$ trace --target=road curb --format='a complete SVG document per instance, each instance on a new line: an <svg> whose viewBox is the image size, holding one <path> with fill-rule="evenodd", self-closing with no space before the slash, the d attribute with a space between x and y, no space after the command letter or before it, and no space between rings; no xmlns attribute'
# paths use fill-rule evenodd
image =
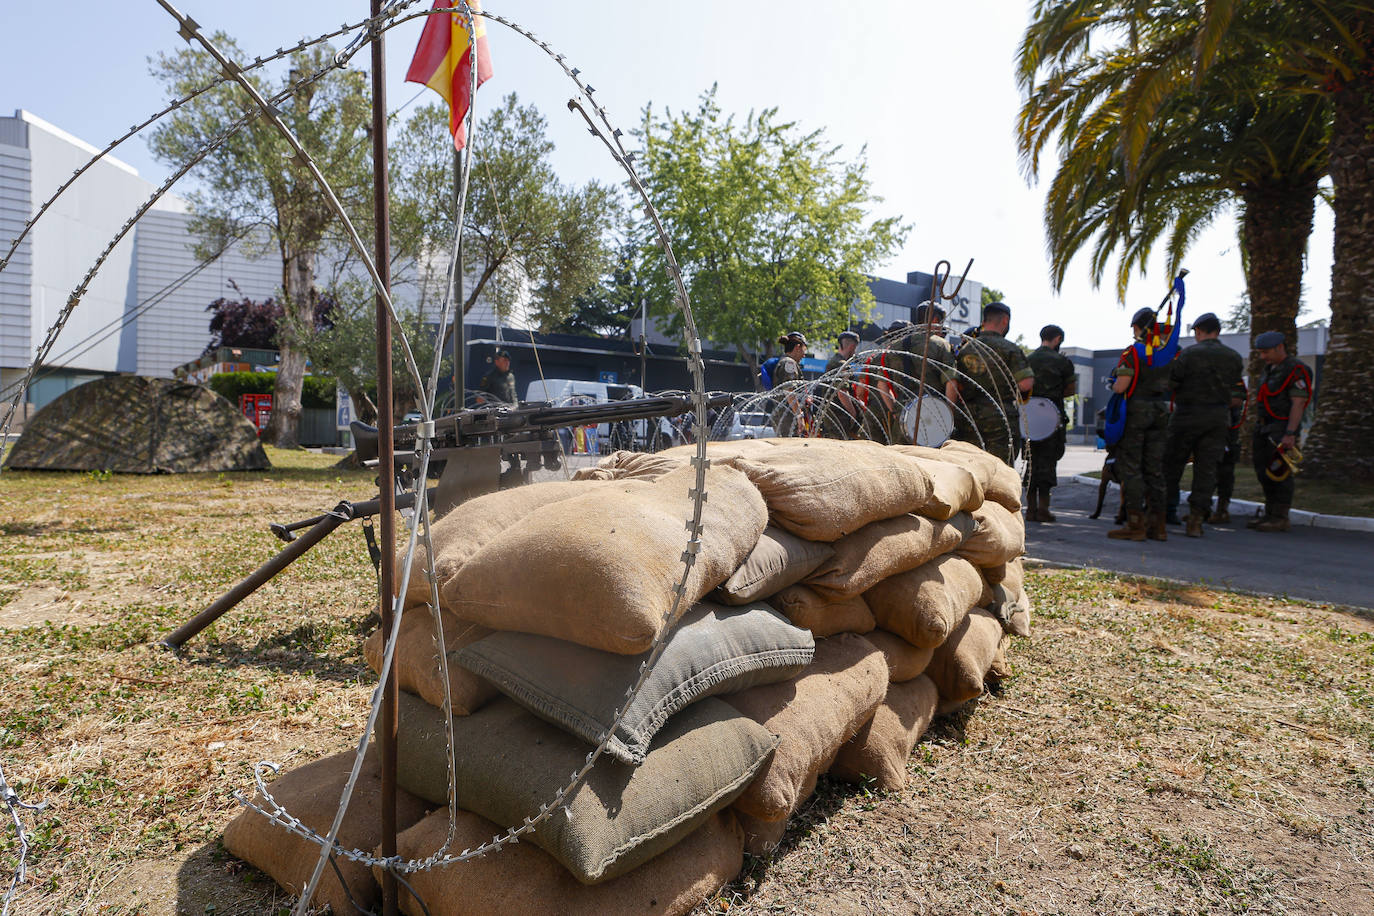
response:
<svg viewBox="0 0 1374 916"><path fill-rule="evenodd" d="M1290 524L1294 525L1339 530L1367 532L1374 532L1374 518L1345 516L1321 514L1303 510L1292 509L1289 514ZM1230 504L1233 516L1256 514L1263 508L1263 504L1251 501L1233 499ZM1096 487L1100 486L1100 479L1082 475L1077 475L1069 479L1075 483ZM1180 491L1180 506L1186 499L1189 491ZM1119 489L1119 484L1111 482L1108 487Z"/></svg>

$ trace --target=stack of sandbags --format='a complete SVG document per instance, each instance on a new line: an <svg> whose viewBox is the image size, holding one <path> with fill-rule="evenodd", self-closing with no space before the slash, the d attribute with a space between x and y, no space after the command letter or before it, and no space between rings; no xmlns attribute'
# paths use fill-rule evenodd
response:
<svg viewBox="0 0 1374 916"><path fill-rule="evenodd" d="M513 851L408 878L432 913L536 912L556 897L566 912L632 912L685 912L735 874L744 849L761 853L774 845L823 772L894 788L906 780L906 759L938 708L951 709L981 693L984 679L1006 669L1003 630L1026 631L1029 619L1019 559L1024 539L1012 483L994 457L966 448L906 449L861 442L792 439L711 444L699 545L687 545L697 471L689 448L649 456L616 452L572 481L533 485L472 500L432 525L442 649L420 563L416 563L394 658L403 694L398 726L399 783L430 816L409 818L400 851L407 859L430 856L448 833L450 778L456 787L458 850L539 814L598 744L606 751L576 790ZM448 662L452 719L444 720L440 661ZM382 638L374 633L363 647L370 665L381 668ZM294 873L256 861L286 885ZM649 649L662 636L662 655L648 668Z"/></svg>

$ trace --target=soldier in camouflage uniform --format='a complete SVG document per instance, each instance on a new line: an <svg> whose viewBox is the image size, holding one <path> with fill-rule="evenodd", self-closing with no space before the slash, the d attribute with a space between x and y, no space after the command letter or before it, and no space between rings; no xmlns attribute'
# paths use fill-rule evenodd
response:
<svg viewBox="0 0 1374 916"><path fill-rule="evenodd" d="M860 406L852 394L854 364L850 362L856 351L861 338L854 331L846 331L839 334L837 350L827 363L824 372L831 386L827 404L821 419L822 433L827 438L851 439L856 437L860 429Z"/></svg>
<svg viewBox="0 0 1374 916"><path fill-rule="evenodd" d="M1232 397L1243 376L1245 363L1240 355L1219 342L1221 323L1214 313L1205 313L1191 325L1197 344L1180 351L1169 365L1170 385L1174 393L1175 411L1170 420L1165 448L1164 469L1170 507L1176 506L1179 498L1180 478L1190 457L1193 463L1193 480L1189 500L1190 511L1185 521L1187 537L1200 537L1210 509L1218 468L1225 453L1231 418Z"/></svg>
<svg viewBox="0 0 1374 916"><path fill-rule="evenodd" d="M967 335L955 359L955 367L962 375L947 372L946 395L952 404L963 402L972 419L972 424L957 411L954 438L977 445L1011 465L1020 449L1019 402L1033 388L1034 376L1020 347L1005 338L1010 322L1010 308L1002 302L994 302L984 307L982 325L977 335Z"/></svg>
<svg viewBox="0 0 1374 916"><path fill-rule="evenodd" d="M1110 538L1142 541L1146 539L1167 540L1165 525L1166 493L1162 471L1170 408L1170 369L1168 365L1157 366L1138 358L1133 345L1125 349L1113 373L1113 392L1128 396L1125 429L1115 449L1115 468L1122 485L1127 520L1124 526L1107 532ZM1142 308L1134 314L1131 324L1136 340L1144 340L1156 321L1154 309Z"/></svg>
<svg viewBox="0 0 1374 916"><path fill-rule="evenodd" d="M1051 489L1057 485L1057 463L1065 454L1067 418L1063 401L1076 393L1077 377L1073 363L1059 352L1065 332L1057 325L1046 325L1040 332L1041 346L1030 354L1026 361L1035 375L1031 396L1043 397L1053 402L1059 410L1060 426L1050 437L1030 443L1030 477L1027 496L1028 501L1026 517L1029 521L1052 522L1057 520L1050 511Z"/></svg>
<svg viewBox="0 0 1374 916"><path fill-rule="evenodd" d="M1253 343L1267 367L1256 396L1256 419L1252 444L1254 468L1265 496L1264 515L1246 526L1265 532L1280 532L1289 530L1289 514L1295 490L1295 480L1290 472L1283 481L1273 481L1265 471L1281 450L1294 449L1304 411L1312 397L1312 382L1309 370L1295 357L1288 355L1284 335L1278 331L1269 331L1256 336Z"/></svg>
<svg viewBox="0 0 1374 916"><path fill-rule="evenodd" d="M504 349L498 349L493 357L493 369L481 378L478 388L481 393L476 398L478 405L500 404L514 406L518 404L516 381L513 373L510 369L510 354Z"/></svg>
<svg viewBox="0 0 1374 916"><path fill-rule="evenodd" d="M1244 404L1248 399L1248 393L1243 378L1232 394L1232 404L1241 404L1232 408L1226 449L1217 471L1217 497L1216 506L1210 517L1210 522L1215 525L1231 523L1229 506L1234 490L1236 468L1240 455L1240 432L1245 416Z"/></svg>
<svg viewBox="0 0 1374 916"><path fill-rule="evenodd" d="M894 348L903 350L908 355L902 368L911 380L902 382L910 388L913 396L920 390L922 377L929 393L939 394L943 392L949 368L955 363L949 343L942 335L942 325L945 315L944 310L928 301L918 306L915 311L915 323L910 331Z"/></svg>

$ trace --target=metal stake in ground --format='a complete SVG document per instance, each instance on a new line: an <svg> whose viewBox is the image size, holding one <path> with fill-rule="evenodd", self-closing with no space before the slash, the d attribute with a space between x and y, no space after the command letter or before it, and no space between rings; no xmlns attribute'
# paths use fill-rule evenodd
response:
<svg viewBox="0 0 1374 916"><path fill-rule="evenodd" d="M387 120L385 93L384 34L379 28L372 37L371 59L375 240L375 264L383 287L389 292L390 249ZM379 436L378 474L380 507L381 566L379 572L379 596L384 656L393 629L396 532L394 440L390 434ZM395 667L391 667L383 693L378 728L381 771L381 853L384 858L396 855L396 746L398 691ZM394 426L392 396L391 321L385 300L379 291L376 299L378 428L389 432ZM398 890L395 875L388 869L382 872L383 916L398 916ZM382 0L371 0L371 15L375 21L381 12Z"/></svg>

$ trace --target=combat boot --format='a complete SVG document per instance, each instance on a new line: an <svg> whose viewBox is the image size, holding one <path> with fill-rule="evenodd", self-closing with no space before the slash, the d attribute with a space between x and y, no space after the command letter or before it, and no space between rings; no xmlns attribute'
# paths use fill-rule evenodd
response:
<svg viewBox="0 0 1374 916"><path fill-rule="evenodd" d="M1050 510L1051 496L1051 490L1047 487L1041 489L1041 495L1038 518L1042 522L1052 523L1057 521L1056 516L1052 514Z"/></svg>
<svg viewBox="0 0 1374 916"><path fill-rule="evenodd" d="M1263 532L1286 532L1290 529L1289 512L1289 506L1278 505L1273 507L1271 513L1263 520L1255 526L1255 530Z"/></svg>
<svg viewBox="0 0 1374 916"><path fill-rule="evenodd" d="M1178 505L1173 505L1168 507L1165 517L1165 523L1175 525L1182 525L1183 521L1178 514Z"/></svg>
<svg viewBox="0 0 1374 916"><path fill-rule="evenodd" d="M1026 521L1030 522L1039 521L1039 502L1038 489L1033 486L1027 489Z"/></svg>
<svg viewBox="0 0 1374 916"><path fill-rule="evenodd" d="M1126 522L1123 527L1111 530L1107 533L1108 538L1135 541L1145 541L1146 535L1144 517L1140 511L1128 511Z"/></svg>
<svg viewBox="0 0 1374 916"><path fill-rule="evenodd" d="M1196 538L1203 536L1203 517L1195 511L1191 511L1184 519L1186 529L1185 533L1187 537Z"/></svg>
<svg viewBox="0 0 1374 916"><path fill-rule="evenodd" d="M1165 511L1156 509L1148 512L1145 517L1145 527L1147 536L1151 539L1161 541L1167 541L1166 516Z"/></svg>
<svg viewBox="0 0 1374 916"><path fill-rule="evenodd" d="M1213 525L1231 523L1231 517L1229 511L1229 499L1218 499L1215 509L1210 514L1208 521Z"/></svg>
<svg viewBox="0 0 1374 916"><path fill-rule="evenodd" d="M1257 529L1269 519L1273 508L1267 501L1260 513L1246 523L1246 529Z"/></svg>

